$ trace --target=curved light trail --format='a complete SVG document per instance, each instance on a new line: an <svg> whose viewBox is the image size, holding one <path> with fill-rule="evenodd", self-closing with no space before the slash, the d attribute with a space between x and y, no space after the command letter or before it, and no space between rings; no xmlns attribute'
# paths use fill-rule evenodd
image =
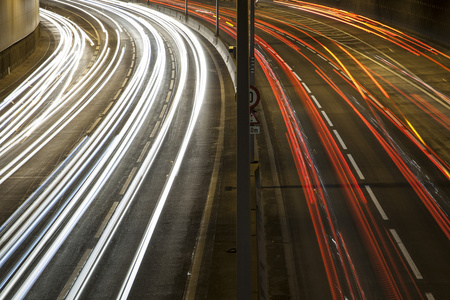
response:
<svg viewBox="0 0 450 300"><path fill-rule="evenodd" d="M104 249L136 195L155 159L179 110L188 74L197 74L194 99L189 124L163 191L150 223L148 232L143 240L141 249L147 245L183 159L201 109L206 83L205 67L206 63L201 44L189 29L175 20L153 11L137 6L117 1L55 1L91 16L103 30L106 39L97 41L103 45L99 58L83 78L69 89L74 70L63 63L68 56L67 51L72 51L76 57L81 57L84 47L68 50L61 55L61 69L67 72L63 90L57 90L53 85L45 86L35 95L58 93L58 103L71 103L67 107L55 105L44 111L38 121L29 121L38 110L32 108L32 101L28 100L31 93L21 87L18 93L26 93L24 99L16 102L17 94L5 101L3 107L13 104L11 109L17 109L5 126L13 126L10 121L17 115L17 123L30 124L1 149L4 154L10 151L39 125L49 119L61 109L66 110L59 119L24 150L17 159L2 169L0 185L75 118L102 90L121 64L127 45L122 45L120 36L124 29L115 19L125 20L137 32L142 48L134 70L118 99L95 129L86 136L37 192L33 194L1 228L0 245L0 270L6 263L14 265L1 277L0 298L23 298L30 289L97 196L131 146L149 115L154 114L153 105L159 96L167 66L167 44L152 23L158 24L173 40L180 55L179 73L171 104L152 145L112 218L95 248ZM77 44L68 38L73 35L75 40L83 41L88 36L70 21L43 10L43 14L57 26L65 36L60 46ZM101 20L89 12L110 20L116 27L114 33L116 43L114 53L107 47L109 34ZM127 279L126 291L130 290L136 270L132 268L139 268L139 259L136 259ZM190 72L187 57L188 50L195 54L195 70ZM101 257L101 250L93 252L91 260L98 261ZM21 257L11 262L12 257L25 246ZM35 102L46 102L45 98L36 96ZM14 105L23 102L27 103L24 108ZM77 279L82 281L87 278L80 275ZM32 75L30 81L35 79L38 73ZM92 272L95 268L95 264L87 271ZM53 70L46 71L52 74L58 71ZM65 33L66 26L72 30ZM80 96L81 90L86 91Z"/></svg>
<svg viewBox="0 0 450 300"><path fill-rule="evenodd" d="M399 63L370 45L344 32L342 40L328 32L322 32L312 26L275 13L260 12L255 27L275 38L301 57L315 69L318 76L338 94L361 119L398 168L441 229L446 237L450 239L449 202L445 191L439 189L420 168L404 147L393 139L394 132L386 126L381 116L390 122L442 173L446 180L450 180L450 168L447 161L448 157L441 157L427 141L426 135L420 132L397 103L406 98L420 112L428 114L438 128L448 128L449 120L445 113L449 108L449 97L415 75ZM408 266L388 231L382 228L372 213L365 195L359 186L357 176L339 148L338 142L328 128L317 104L304 83L277 51L257 35L255 41L262 51L257 51L256 56L278 102L288 131L287 136L310 212L325 267L331 293L334 299L352 298L366 298L370 293L362 283L365 277L355 266L345 233L340 230L335 220L338 216L333 215L333 202L327 195L320 178L320 172L315 167L313 155L304 136L294 108L278 78L275 68L281 67L281 73L288 77L296 91L296 96L303 103L340 181L344 187L345 197L385 296L394 299L422 295L416 283L410 288L403 282L415 282L413 277L422 278L413 268ZM352 13L299 1L279 1L280 4L341 22L378 37L434 64L445 72L449 71L450 56L416 39L388 26ZM338 75L361 96L363 102L349 97L331 78L328 71L311 57L311 53L321 61L327 62L333 72ZM236 38L235 11L221 7L220 29L231 37ZM191 14L215 24L214 7L196 2L190 2ZM346 39L352 39L373 49L375 54L371 57L358 52L345 44ZM184 10L183 1L161 1L157 3L179 10ZM277 27L277 22L292 30L287 31ZM391 82L387 76L398 78L401 82ZM369 79L362 82L361 73ZM372 69L367 62L378 69ZM268 18L272 23L263 21Z"/></svg>

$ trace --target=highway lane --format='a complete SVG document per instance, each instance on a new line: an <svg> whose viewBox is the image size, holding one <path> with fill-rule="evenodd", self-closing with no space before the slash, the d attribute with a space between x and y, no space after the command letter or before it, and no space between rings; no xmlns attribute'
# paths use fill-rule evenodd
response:
<svg viewBox="0 0 450 300"><path fill-rule="evenodd" d="M449 277L441 266L448 266L449 212L448 132L449 59L448 50L422 41L392 28L353 14L297 1L282 3L284 7L262 3L257 9L257 58L265 77L257 77L257 86L264 90L263 106L270 134L265 136L277 142L260 141L264 159L273 155L267 148L274 148L275 163L261 167L269 180L263 183L269 189L281 188L268 196L275 198L281 192L283 201L264 198L267 216L276 219L271 209L282 210L287 219L278 232L267 237L270 294L286 294L314 299L321 298L445 298ZM214 6L192 2L190 13L211 23L215 23ZM234 9L221 8L221 31L235 38ZM182 9L183 2L161 2L161 4ZM287 257L285 275L278 265L282 256ZM276 171L276 165L283 166L278 177L269 174ZM266 231L273 231L272 225L266 220ZM273 246L274 239L279 242L278 248ZM292 173L294 163L298 173ZM279 124L282 119L286 127Z"/></svg>
<svg viewBox="0 0 450 300"><path fill-rule="evenodd" d="M333 29L320 23L318 27L312 27L313 20L303 22L303 18L296 15L292 19L302 19L296 25L302 24L307 30L300 32L309 37L302 40L307 50L315 55L309 56L316 71L333 89L326 91L330 88L310 76L305 68L298 68L287 53L279 52L281 57L285 57L287 65L291 66L300 76L300 81L307 94L315 96L311 102L320 110L325 124L329 127L336 144L342 149L356 178L360 181L359 185L367 197L375 216L383 226L388 228L382 229L391 233L394 238L387 236L387 240L395 239L399 246L401 240L396 231L408 236L410 244L409 250L401 250L408 265L403 275L394 274L393 276L406 276L397 280L399 285L406 286L415 280L409 277L414 277L420 287L427 288L435 283L436 294L440 296L445 295L447 289L440 285L443 273L439 272L441 264L448 265L446 254L448 247L445 225L438 229L436 225L439 221L439 216L431 227L429 225L435 212L429 209L429 214L424 210L428 203L411 191L411 187L419 194L416 184L430 188L426 191L443 211L444 223L448 221L447 213L448 201L448 188L447 167L441 168L440 164L433 164L437 156L447 162L448 148L441 148L441 141L448 136L448 130L425 112L418 110L414 103L406 103L401 96L408 97L400 91L404 89L411 93L427 93L433 103L444 112L446 111L446 96L436 98L428 94L435 89L430 86L428 92L406 78L399 78L383 69L373 60L378 59L383 61L383 53L392 53L400 50L387 50L393 45L383 47L383 42L360 34L357 36L364 41L358 43L354 37L348 34L343 36L339 42L358 55L369 62L364 64L377 75L377 79L383 78L379 73L385 72L390 80L387 90L391 93L386 95L387 101L366 106L364 101L357 100L359 92L354 88L352 92L345 88L346 83L355 79L345 78L341 81L337 78L334 66L327 66L326 51L319 53L322 49L332 49L333 43L323 43L323 36L334 36L342 33L326 34ZM376 80L362 78L364 74L360 65L353 66L348 63L355 60L346 51L341 53L332 52L346 69L347 77L355 76L360 84L371 93L370 99L383 99L383 87L376 85ZM360 123L353 123L351 114L342 105L342 101L333 96L333 90L341 94L342 98L356 107L355 111L364 115L388 140L381 149L377 145L370 141L371 132L362 130L365 126ZM383 167L391 159L395 161L402 155L405 164L410 164L411 171L417 179L416 183L409 176L409 183L400 179L409 172L403 169L402 174L392 166ZM426 147L430 146L432 155L420 153L423 146L417 147L417 138L411 140L407 137L412 135L423 136L428 142L421 141ZM385 157L383 152L391 148L385 145L390 145L400 155ZM347 217L333 206L332 211L339 211L335 215L341 225ZM416 133L413 128L433 128L433 134ZM411 292L413 298L414 285L399 292L405 297ZM405 61L400 60L401 54L395 60L402 66L412 58L405 54ZM316 166L320 165L323 158L331 154L319 153ZM405 132L405 124L395 128L401 121L409 124L410 132ZM376 295L371 288L366 288L367 297ZM300 36L298 32L292 35L286 34L288 40ZM426 269L431 271L424 277L419 269ZM433 158L434 149L442 152L442 156L437 155ZM417 253L416 260L409 257L410 252ZM330 182L331 187L337 183L325 178L324 183ZM378 46L368 48L367 40ZM346 233L343 226L339 230L343 237ZM305 108L296 107L294 102L295 111L300 111ZM411 116L416 123L412 125L409 121ZM432 292L420 292L428 297ZM383 244L383 237L380 236L379 244ZM389 228L391 222L397 229ZM447 114L438 112L445 119ZM355 259L355 267L361 259ZM401 86L401 88L391 88L395 85ZM350 208L354 203L346 203ZM363 275L362 285L367 275ZM383 109L376 112L377 106ZM397 169L401 163L396 161ZM329 29L323 34L324 27ZM430 253L434 257L430 262ZM436 67L429 66L430 71ZM329 199L337 200L335 196ZM410 200L416 198L416 203ZM349 102L346 98L354 99ZM332 166L325 166L325 170ZM423 201L425 206L419 205ZM414 271L414 275L407 274ZM429 237L432 231L433 238ZM362 226L356 222L357 227ZM366 213L371 218L371 213ZM358 220L353 213L353 218ZM417 118L421 114L423 118ZM423 64L427 64L425 59Z"/></svg>
<svg viewBox="0 0 450 300"><path fill-rule="evenodd" d="M190 219L191 214L201 214L204 189L210 179L211 160L203 159L200 155L213 151L207 146L216 143L215 136L206 134L217 120L213 117L201 122L204 137L194 131L202 110L206 89L207 73L215 73L214 68L208 69L202 44L192 32L181 24L158 13L121 2L71 1L49 1L44 4L72 19L82 19L83 30L67 19L60 20L66 26L73 26L79 33L80 41L93 40L87 36L101 32L101 36L94 40L100 44L93 53L105 53L104 63L109 66L99 72L98 81L90 80L73 101L88 99L96 104L90 107L77 104L89 112L80 119L74 118L83 112L76 111L72 101L63 107L68 110L50 116L30 145L37 145L47 133L53 143L61 143L65 139L53 141L54 124L69 127L66 118L85 129L80 131L70 127L75 133L75 149L67 154L58 154L67 157L36 192L26 200L18 212L5 222L2 228L2 298L11 296L37 298L54 298L68 294L69 299L87 293L93 298L109 294L114 297L120 292L125 297L129 293L166 201L182 201L186 209L178 212L180 216L177 226L185 227L183 221ZM186 182L192 188L182 188L176 180L178 172L183 172L182 165L186 154L195 159L189 166L199 171ZM167 254L184 256L183 265L188 269L195 238L185 238L190 242L175 249L167 248ZM181 277L178 269L168 276L177 276L182 280L173 289L178 293L184 289L187 271ZM58 93L64 97L71 94L72 74L69 73L65 91ZM194 222L188 229L190 237L194 237L199 224ZM89 278L98 278L97 273L107 281L102 284L92 283ZM170 192L174 184L187 195ZM191 136L203 142L198 146L192 147ZM101 263L104 256L114 260L113 264ZM38 113L45 116L57 109L49 109ZM129 238L117 238L129 231L133 232ZM82 269L77 268L77 262L87 260ZM80 57L86 55L82 49L74 53ZM95 117L88 127L85 122L89 117ZM18 176L4 176L6 182ZM112 250L119 252L114 255L104 255ZM222 90L213 89L208 91L221 94ZM81 71L81 79L90 71ZM158 231L159 239L167 233ZM22 147L14 150L22 154ZM77 72L71 67L68 72Z"/></svg>
<svg viewBox="0 0 450 300"><path fill-rule="evenodd" d="M416 276L418 286L425 281L429 284L427 280L422 281L423 277L416 267L414 260L410 259L409 252L402 250L402 254L408 262L409 265L402 271L394 271L400 269L396 264L402 265L407 263L401 262L395 262L392 258L388 248L384 239L388 241L393 239L389 236L383 236L382 230L390 232L394 237L398 245L402 243L394 228L379 229L377 223L378 222L385 226L389 226L386 221L393 219L401 219L404 223L402 229L398 230L404 232L409 232L413 226L418 226L425 232L434 232L436 235L433 241L426 235L422 236L422 239L428 241L422 245L423 248L421 260L428 268L431 264L425 253L432 243L431 249L441 249L433 253L441 253L437 256L433 256L435 260L434 270L439 270L439 265L446 262L445 254L447 246L445 237L439 235L443 233L433 226L424 229L424 224L427 225L429 221L424 221L419 225L418 219L423 219L423 214L420 218L418 212L423 212L423 207L416 207L415 215L416 217L412 223L404 216L411 217L410 209L411 205L416 205L422 200L416 197L417 204L411 204L410 200L415 195L411 195L410 188L406 182L399 180L403 177L391 166L386 170L384 166L389 159L388 157L383 157L383 151L388 148L385 143L383 148L376 149L374 144L369 142L370 132L361 131L363 124L353 123L351 114L341 105L343 102L338 102L332 92L334 90L339 93L343 99L350 98L356 103L350 104L358 107L355 111L365 115L366 120L374 120L377 128L381 127L381 131L387 136L388 140L387 144L394 145L394 150L398 144L405 142L405 138L401 135L397 136L395 130L391 128L384 117L373 112L373 107L365 107L364 102L357 101L358 95L358 87L352 92L345 88L345 82L355 81L351 74L358 79L358 86L362 80L362 69L354 66L348 65L350 55L346 51L337 54L331 50L333 45L326 44L320 40L322 36L321 32L315 31L313 37L309 36L312 32L309 21L308 32L300 31L308 37L300 40L304 48L315 55L311 56L310 62L318 75L334 88L330 91L327 91L328 87L322 83L309 76L307 70L297 68L288 55L279 55L287 58L285 61L287 65L292 67L300 76L296 76L304 90L299 92L300 98L303 94L315 96L310 103L314 103L314 110L310 111L310 114L317 114L313 111L318 107L323 117L323 121L319 120L315 127L315 131L326 131L320 123L325 124L334 140L334 144L338 145L340 149L344 150L343 154L347 156L345 160L340 159L341 163L333 162L334 166L324 166L325 169L334 169L338 173L337 167L345 167L345 161L348 162L349 169L359 181L365 182L364 184L360 184L353 180L347 182L347 184L357 185L352 188L345 187L345 182L343 178L347 172L341 174L341 179L337 182L327 179L323 179L325 187L330 182L330 186L344 184L339 190L347 194L345 200L350 210L355 209L351 214L347 215L338 208L335 204L337 201L336 195L329 197L333 202L329 199L331 210L336 218L335 225L337 226L339 234L342 237L343 247L345 239L347 239L346 245L344 250L348 255L350 259L354 259L350 266L354 266L353 274L363 272L364 275L357 279L357 287L354 288L359 292L343 292L355 295L364 294L368 297L378 298L376 291L383 290L384 296L399 297L406 297L410 296L415 297L422 293L426 295L434 294L427 291L423 292L418 291L414 291L415 283L408 287L414 280L409 278ZM442 178L442 174L437 174L428 160L421 158L421 166L422 168L420 172L413 172L422 179L422 174L429 172L426 176L434 176L431 183L440 187L439 191L434 196L435 201L445 203L448 194L445 186L446 178ZM365 249L369 254L369 260L372 260L372 265L376 274L372 274L372 278L367 276L367 265L364 272L360 270L364 256L358 258L358 248L352 250L353 244L348 247L350 239L354 244L355 239L349 238L349 233L347 232L349 225L352 227L356 226L359 229L362 241L361 249ZM321 48L327 50L344 69L347 76L342 82L337 81L333 66L326 68L326 64L330 61L335 61L326 58L327 52L321 52ZM374 289L369 286L374 283L374 278L380 278L380 273L385 272L385 279L391 277L392 282L390 288L380 286ZM393 211L386 213L383 207L392 204L391 199L407 199L403 203L395 208L396 216L392 217ZM364 209L361 215L356 209L360 209L356 197L354 202L348 200L354 196L347 192L357 193L362 191L367 193L369 197L360 194L361 200L361 207ZM319 161L328 156L330 160L336 152L328 149L324 154L317 153L316 165L318 169L322 163ZM445 294L445 288L440 291L439 282L435 272L431 272L427 277L433 282L437 283L437 291ZM298 33L290 34L283 31L281 39L287 38L299 42L295 37L300 35ZM369 211L364 212L365 203L372 203L372 201L368 202L363 197L373 201L374 206L371 208L377 215L373 214ZM404 150L399 150L401 155L405 155L404 159L406 163L420 159L418 158L412 158L412 154L406 155ZM369 252L371 247L379 249L385 247L384 250L377 250L381 252L387 251L388 253L378 254ZM384 268L376 265L379 263L388 265L392 264L389 268L392 270L390 275L388 270L381 270ZM342 44L353 50L359 46L352 43L350 38L350 42ZM353 217L355 224L349 224L347 226L345 220L349 217ZM376 197L376 192L384 187L383 197ZM371 235L370 231L379 236L372 240L364 235ZM403 149L415 149L413 145L398 146ZM447 133L441 129L438 133L438 136L445 137ZM371 85L373 89L380 89L379 95L384 90L379 86ZM298 107L294 102L295 112L305 108ZM329 141L322 137L322 143L326 145ZM391 159L395 160L399 157L391 154ZM378 198L382 199L383 206L379 205ZM384 221L374 221L372 220L380 217ZM413 231L417 240L417 227ZM373 185L377 188L375 194L372 189ZM398 226L402 226L400 222L393 222ZM402 195L398 195L398 190L402 190ZM395 144L389 141L395 138ZM300 119L302 124L307 120ZM334 147L331 139L330 147ZM423 171L428 167L431 171ZM342 128L347 129L342 134ZM420 150L413 155L419 155ZM414 275L408 274L408 272L414 272ZM365 90L367 85L362 85ZM379 99L380 95L373 98ZM389 204L384 204L387 199ZM405 216L404 211L409 211ZM290 48L296 49L295 45ZM366 224L367 221L374 223ZM414 249L418 248L416 243ZM345 265L342 267L345 272ZM347 55L347 60L343 62ZM281 61L281 66L285 63ZM352 140L350 145L348 140ZM395 193L391 190L395 188ZM431 190L432 194L436 190ZM331 266L329 270L334 270ZM329 274L328 278L333 278ZM366 96L359 94L364 98ZM429 122L427 119L423 122ZM400 164L397 160L397 166ZM429 182L424 184L428 186ZM279 53L283 53L281 49ZM371 89L369 93L373 93ZM314 148L314 152L318 151ZM296 51L301 53L301 50ZM431 125L436 127L436 124ZM372 127L368 126L369 130ZM288 26L283 28L290 28ZM346 101L350 103L353 101ZM387 111L385 107L382 108ZM342 163L342 165L335 166ZM414 189L414 182L412 184ZM333 190L329 188L326 190ZM385 261L383 257L387 258ZM296 26L299 26L297 22ZM344 283L343 286L348 283Z"/></svg>

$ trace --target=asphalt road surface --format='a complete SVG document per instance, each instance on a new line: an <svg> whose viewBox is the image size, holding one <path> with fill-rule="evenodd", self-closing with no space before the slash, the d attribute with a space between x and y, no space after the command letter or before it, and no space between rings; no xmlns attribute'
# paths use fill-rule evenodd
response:
<svg viewBox="0 0 450 300"><path fill-rule="evenodd" d="M219 82L219 77L229 76L213 47L176 20L145 8L120 2L72 1L44 1L41 12L44 44L39 45L40 56L32 74L16 74L17 80L8 78L2 93L1 191L2 196L1 277L1 298L26 297L31 299L82 298L109 298L120 297L170 294L177 298L182 297L199 226L211 176L220 131L221 103L225 89ZM133 284L143 277L155 284L142 286ZM139 272L141 264L150 265L143 273Z"/></svg>

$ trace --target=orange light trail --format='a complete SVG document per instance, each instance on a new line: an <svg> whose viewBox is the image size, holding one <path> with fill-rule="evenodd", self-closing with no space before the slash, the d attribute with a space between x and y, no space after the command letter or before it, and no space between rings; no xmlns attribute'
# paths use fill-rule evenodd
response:
<svg viewBox="0 0 450 300"><path fill-rule="evenodd" d="M319 245L333 299L344 299L343 286L347 286L352 298L356 298L364 293L342 237L340 238L332 222L324 221L320 215L319 205L323 206L328 217L330 213L325 198L324 191L300 129L295 121L295 114L290 107L280 82L272 69L261 53L257 52L257 60L262 68L276 98L287 129L286 135L307 202L316 235ZM411 293L405 285L391 249L398 251L393 242L389 247L385 237L392 238L380 229L371 211L354 175L329 130L299 80L281 57L260 37L256 36L255 40L283 70L295 88L297 94L307 110L312 122L332 164L338 179L345 188L346 200L371 260L376 273L387 297L392 299L411 298ZM310 59L301 50L292 40L301 42L330 61L329 56L292 34L258 19L256 26L283 42L311 63L321 78L351 107L372 133L410 184L448 238L450 238L450 223L448 218L408 167L399 153L364 117L331 79ZM388 27L369 19L349 13L299 1L295 1L303 5L297 8L340 21L385 39L418 56L422 55L445 70L450 71L447 67L421 51L426 50L436 55L442 55L445 59L449 57L422 43ZM399 120L393 120L374 97L360 85L334 53L309 34L289 24L284 24L304 33L320 45L337 62L344 73L349 77L350 81L337 71L334 71L351 85L367 101L371 110L374 106L399 128L407 126L401 124ZM334 241L341 241L335 245L341 258L348 257L349 266L343 263L340 267L333 259L330 245L325 228L330 227ZM368 69L343 47L336 45L353 60L375 84L385 97L389 99L389 95ZM234 24L232 20L223 16L234 18L234 12L224 8L219 27L232 37L236 37L235 27L224 26L229 23ZM216 17L195 11L191 13L212 23L216 21ZM177 6L162 1L161 4L184 10L182 2ZM337 274L337 267L342 268L345 279L340 279ZM440 158L427 155L438 166ZM423 140L418 147L422 149L428 149ZM212 9L211 6L195 3L196 6ZM441 163L441 168L448 178L449 173ZM411 96L421 103L422 109L426 105L415 96ZM280 35L276 32L281 32L293 40ZM414 282L417 294L421 294ZM356 287L350 282L354 279ZM401 257L400 253L395 253L397 257ZM417 45L421 50L413 48ZM438 116L437 112L429 108L433 112ZM445 116L442 121L447 123ZM409 269L404 265L402 269ZM406 130L401 131L407 135Z"/></svg>

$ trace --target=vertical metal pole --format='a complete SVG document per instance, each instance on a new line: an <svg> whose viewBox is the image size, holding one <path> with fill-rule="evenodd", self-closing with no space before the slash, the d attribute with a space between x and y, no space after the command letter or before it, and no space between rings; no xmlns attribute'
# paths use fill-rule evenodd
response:
<svg viewBox="0 0 450 300"><path fill-rule="evenodd" d="M185 0L185 15L187 18L188 14L188 0Z"/></svg>
<svg viewBox="0 0 450 300"><path fill-rule="evenodd" d="M255 0L250 0L250 53L249 57L250 61L249 60L250 66L250 85L253 86L255 85L255 60L254 49L255 19ZM251 133L250 140L250 145L251 143L250 150L250 156L251 162L255 162L255 135Z"/></svg>
<svg viewBox="0 0 450 300"><path fill-rule="evenodd" d="M219 36L219 0L216 0L216 36Z"/></svg>
<svg viewBox="0 0 450 300"><path fill-rule="evenodd" d="M237 229L237 300L247 300L251 299L251 245L250 194L250 154L249 95L249 55L248 0L237 0L237 93L236 97L237 101Z"/></svg>
<svg viewBox="0 0 450 300"><path fill-rule="evenodd" d="M254 86L255 84L255 56L254 52L255 44L255 40L254 35L255 37L255 0L250 0L250 51L249 49L250 53L249 55L250 59L250 86Z"/></svg>

